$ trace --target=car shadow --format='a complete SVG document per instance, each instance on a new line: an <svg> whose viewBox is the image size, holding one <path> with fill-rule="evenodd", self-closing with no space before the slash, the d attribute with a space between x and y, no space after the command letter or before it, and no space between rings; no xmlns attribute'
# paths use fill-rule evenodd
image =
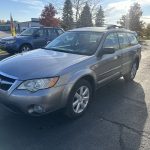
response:
<svg viewBox="0 0 150 150"><path fill-rule="evenodd" d="M145 100L145 96L143 88L140 83L134 82L130 83L126 83L123 79L118 79L120 80L115 81L108 85L97 90L95 97L86 113L82 117L75 120L71 120L67 118L60 112L55 112L45 116L39 117L18 116L10 113L5 110L0 110L0 149L9 149L13 150L19 149L19 150L27 148L28 150L32 149L40 150L38 149L67 150L80 150L78 149L95 150L99 149L106 150L113 150L111 149L119 150L122 148L136 150L140 147L142 134L146 120L148 115Z"/></svg>

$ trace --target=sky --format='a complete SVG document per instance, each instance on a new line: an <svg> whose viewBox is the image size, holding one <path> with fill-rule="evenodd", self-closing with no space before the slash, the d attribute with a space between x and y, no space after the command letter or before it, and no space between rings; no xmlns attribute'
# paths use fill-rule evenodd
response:
<svg viewBox="0 0 150 150"><path fill-rule="evenodd" d="M45 5L49 2L53 4L57 9L58 7L58 13L57 17L61 17L61 10L63 7L64 0L0 0L0 20L9 20L10 16L10 12L11 13L14 19L20 22L24 21L28 21L32 19L30 18L37 18L39 17L44 6ZM142 20L147 23L150 23L150 0L100 0L100 2L105 12L106 23L111 24L116 24L116 23L124 13L125 15L129 9L131 5L136 2L140 3L142 8L143 14Z"/></svg>

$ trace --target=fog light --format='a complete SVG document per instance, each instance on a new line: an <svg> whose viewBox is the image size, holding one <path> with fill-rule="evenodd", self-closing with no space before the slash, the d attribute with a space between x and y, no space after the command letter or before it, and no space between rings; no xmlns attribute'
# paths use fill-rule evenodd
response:
<svg viewBox="0 0 150 150"><path fill-rule="evenodd" d="M45 110L42 106L38 105L32 105L29 109L29 111L28 109L29 114L36 113L44 113L45 111Z"/></svg>

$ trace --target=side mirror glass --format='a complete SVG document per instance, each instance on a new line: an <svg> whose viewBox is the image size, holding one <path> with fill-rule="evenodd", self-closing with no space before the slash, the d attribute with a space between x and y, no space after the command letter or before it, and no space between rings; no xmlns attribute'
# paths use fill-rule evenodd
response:
<svg viewBox="0 0 150 150"><path fill-rule="evenodd" d="M102 51L103 54L111 54L115 53L115 49L113 48L103 48Z"/></svg>

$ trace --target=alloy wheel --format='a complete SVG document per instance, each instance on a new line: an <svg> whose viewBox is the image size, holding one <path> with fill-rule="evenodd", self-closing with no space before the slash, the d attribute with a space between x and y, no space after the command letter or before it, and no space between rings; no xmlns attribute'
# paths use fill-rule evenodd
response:
<svg viewBox="0 0 150 150"><path fill-rule="evenodd" d="M131 70L131 78L133 79L135 77L137 70L137 65L138 64L134 63Z"/></svg>
<svg viewBox="0 0 150 150"><path fill-rule="evenodd" d="M23 52L27 52L31 50L29 46L26 45L22 47L21 51Z"/></svg>
<svg viewBox="0 0 150 150"><path fill-rule="evenodd" d="M86 107L87 107L90 97L90 92L88 87L86 86L81 86L77 91L74 96L73 105L73 111L78 114L83 112Z"/></svg>

